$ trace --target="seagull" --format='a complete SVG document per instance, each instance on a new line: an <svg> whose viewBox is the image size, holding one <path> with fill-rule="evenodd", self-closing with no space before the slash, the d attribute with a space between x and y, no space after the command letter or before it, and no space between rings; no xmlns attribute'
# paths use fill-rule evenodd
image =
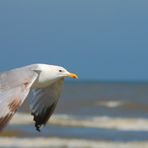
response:
<svg viewBox="0 0 148 148"><path fill-rule="evenodd" d="M6 126L13 116L17 110L23 103L28 96L29 100L29 106L34 119L35 125L37 131L40 131L40 128L44 127L46 124L48 120L54 111L59 98L61 93L64 82L64 78L70 77L69 78L77 79L78 77L76 74L68 72L66 69L60 66L55 65L41 64L32 64L22 67L13 69L5 72L1 72L0 75L0 132Z"/></svg>

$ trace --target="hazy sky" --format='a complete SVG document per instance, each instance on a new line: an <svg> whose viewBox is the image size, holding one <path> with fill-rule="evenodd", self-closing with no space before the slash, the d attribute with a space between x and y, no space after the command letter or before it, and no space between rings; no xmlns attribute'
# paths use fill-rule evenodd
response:
<svg viewBox="0 0 148 148"><path fill-rule="evenodd" d="M0 71L23 65L34 63L40 63L57 64L63 66L69 70L77 73L81 80L87 79L94 80L148 80L148 0L72 0L12 0L4 0L0 2Z"/></svg>

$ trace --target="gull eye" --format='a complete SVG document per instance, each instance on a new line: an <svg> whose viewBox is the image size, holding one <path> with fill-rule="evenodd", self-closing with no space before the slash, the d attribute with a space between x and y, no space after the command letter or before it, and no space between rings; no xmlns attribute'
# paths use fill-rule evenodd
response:
<svg viewBox="0 0 148 148"><path fill-rule="evenodd" d="M63 72L63 70L59 70L59 72Z"/></svg>

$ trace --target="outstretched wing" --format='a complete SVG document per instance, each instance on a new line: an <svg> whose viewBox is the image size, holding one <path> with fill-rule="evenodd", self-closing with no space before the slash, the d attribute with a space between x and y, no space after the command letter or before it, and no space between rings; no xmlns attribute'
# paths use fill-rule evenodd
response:
<svg viewBox="0 0 148 148"><path fill-rule="evenodd" d="M43 126L45 125L52 114L56 106L58 99L59 99L63 84L64 79L62 79L45 88L33 89L31 94L29 98L30 98L30 107L32 115L34 116L35 126L38 131L40 131L41 126Z"/></svg>
<svg viewBox="0 0 148 148"><path fill-rule="evenodd" d="M15 70L0 74L0 110L1 108L0 115L0 130L1 130L5 127L16 111L17 109L23 102L27 96L33 83L36 79L38 74L32 71L24 70L18 70L18 68L15 72Z"/></svg>

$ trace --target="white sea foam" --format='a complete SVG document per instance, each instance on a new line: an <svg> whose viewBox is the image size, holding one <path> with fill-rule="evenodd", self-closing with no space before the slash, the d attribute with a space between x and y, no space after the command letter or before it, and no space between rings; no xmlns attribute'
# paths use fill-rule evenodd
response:
<svg viewBox="0 0 148 148"><path fill-rule="evenodd" d="M148 131L148 119L136 118L121 118L105 117L100 116L96 117L84 117L84 116L81 118L76 116L62 115L53 115L48 123L51 125L64 126L74 127L95 128L104 128L120 130L139 130ZM28 114L17 113L11 121L10 124L33 124L33 120L31 116Z"/></svg>
<svg viewBox="0 0 148 148"><path fill-rule="evenodd" d="M142 147L143 148L147 148L148 146L148 142L146 141L136 142L128 141L130 142L110 141L101 141L85 139L70 138L48 137L39 137L27 138L25 137L21 138L1 137L0 140L0 148L8 148L12 147L19 148L41 148L39 147L46 148L59 148L63 147L70 148L86 148L84 147L93 148L116 148L114 147L121 148L138 148ZM87 127L94 128L102 128L118 130L131 130L135 131L139 130L148 131L148 119L144 119L138 118L140 119L134 118L122 118L102 117L81 117L65 115L53 115L50 121L49 120L49 124L53 125L62 126L78 127L89 128ZM32 117L28 114L17 113L12 120L10 124L18 124L24 126L24 124L33 124L33 122Z"/></svg>
<svg viewBox="0 0 148 148"><path fill-rule="evenodd" d="M112 100L114 101L100 101L95 103L96 105L110 108L114 108L119 107L125 103L121 101L116 101Z"/></svg>
<svg viewBox="0 0 148 148"><path fill-rule="evenodd" d="M0 138L0 147L3 148L42 148L63 148L87 148L124 148L147 148L148 146L148 142L112 142L102 141L84 140L75 139L57 138Z"/></svg>

